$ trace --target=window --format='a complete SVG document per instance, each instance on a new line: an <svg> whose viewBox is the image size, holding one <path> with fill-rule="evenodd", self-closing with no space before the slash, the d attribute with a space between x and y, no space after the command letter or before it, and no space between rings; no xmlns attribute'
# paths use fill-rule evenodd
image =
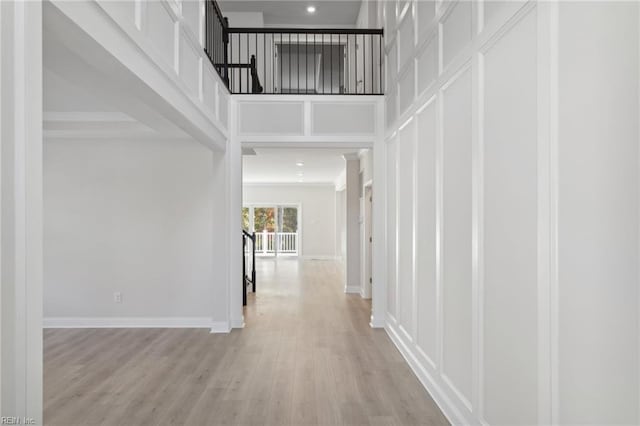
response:
<svg viewBox="0 0 640 426"><path fill-rule="evenodd" d="M297 256L299 253L299 210L298 206L285 205L263 206L253 206L249 205L243 207L242 212L243 229L248 232L256 232L256 254L262 256L275 256L282 255Z"/></svg>

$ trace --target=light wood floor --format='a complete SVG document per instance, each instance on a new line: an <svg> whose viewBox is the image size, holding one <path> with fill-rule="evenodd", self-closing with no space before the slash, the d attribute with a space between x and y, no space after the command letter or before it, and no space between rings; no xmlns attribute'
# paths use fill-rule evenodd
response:
<svg viewBox="0 0 640 426"><path fill-rule="evenodd" d="M180 424L195 425L218 424L323 425L346 424L372 425L413 424L441 425L448 423L384 332L369 328L370 303L355 295L344 295L341 265L331 261L299 261L291 259L266 259L258 262L258 294L250 297L245 313L246 328L226 334L210 334L207 330L185 329L45 329L45 423L61 425L89 424L130 425Z"/></svg>

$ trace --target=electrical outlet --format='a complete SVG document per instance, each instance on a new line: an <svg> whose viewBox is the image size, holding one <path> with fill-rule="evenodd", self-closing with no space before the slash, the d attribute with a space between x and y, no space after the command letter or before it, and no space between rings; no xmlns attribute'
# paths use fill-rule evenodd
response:
<svg viewBox="0 0 640 426"><path fill-rule="evenodd" d="M114 295L114 302L117 303L122 303L122 293L120 292L115 292Z"/></svg>

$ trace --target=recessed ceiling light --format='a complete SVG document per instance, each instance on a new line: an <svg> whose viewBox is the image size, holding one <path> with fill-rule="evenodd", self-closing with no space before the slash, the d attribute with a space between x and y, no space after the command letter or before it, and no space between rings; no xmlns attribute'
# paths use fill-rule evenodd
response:
<svg viewBox="0 0 640 426"><path fill-rule="evenodd" d="M296 165L297 166L301 167L305 165L304 164L303 162L297 162Z"/></svg>
<svg viewBox="0 0 640 426"><path fill-rule="evenodd" d="M297 175L301 177L305 175L304 174L303 172L298 172Z"/></svg>
<svg viewBox="0 0 640 426"><path fill-rule="evenodd" d="M308 6L307 8L307 12L311 14L314 13L315 13L316 9L315 6Z"/></svg>

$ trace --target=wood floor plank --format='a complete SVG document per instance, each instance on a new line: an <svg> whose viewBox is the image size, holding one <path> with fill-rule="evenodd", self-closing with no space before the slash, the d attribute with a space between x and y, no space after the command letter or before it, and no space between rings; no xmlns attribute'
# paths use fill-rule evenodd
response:
<svg viewBox="0 0 640 426"><path fill-rule="evenodd" d="M49 329L44 332L45 367L45 423L51 425L275 425L398 425L408 424L447 425L447 421L411 371L384 331L369 328L371 304L358 295L344 294L342 264L332 261L308 261L284 259L258 259L258 294L250 294L245 313L246 328L226 334L212 334L202 329Z"/></svg>

